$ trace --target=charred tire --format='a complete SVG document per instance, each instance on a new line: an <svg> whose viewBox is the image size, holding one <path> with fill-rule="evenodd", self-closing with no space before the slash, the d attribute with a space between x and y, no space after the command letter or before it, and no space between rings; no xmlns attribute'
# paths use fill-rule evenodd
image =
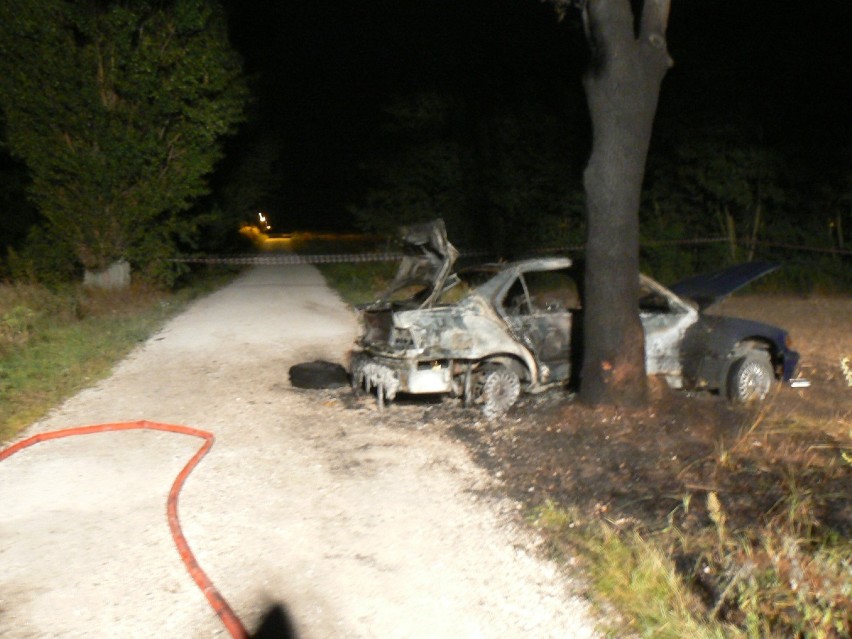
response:
<svg viewBox="0 0 852 639"><path fill-rule="evenodd" d="M317 360L316 361L297 364L289 368L289 377L291 384L295 387L305 389L330 389L343 387L349 385L349 375L342 365L330 362Z"/></svg>
<svg viewBox="0 0 852 639"><path fill-rule="evenodd" d="M520 394L520 381L518 375L508 368L500 367L489 371L483 377L479 398L482 402L484 415L489 419L495 419L503 415L517 400Z"/></svg>
<svg viewBox="0 0 852 639"><path fill-rule="evenodd" d="M750 350L742 357L735 360L729 368L727 378L727 396L730 401L736 403L744 403L752 401L762 401L768 394L774 381L774 373L769 353L761 350Z"/></svg>

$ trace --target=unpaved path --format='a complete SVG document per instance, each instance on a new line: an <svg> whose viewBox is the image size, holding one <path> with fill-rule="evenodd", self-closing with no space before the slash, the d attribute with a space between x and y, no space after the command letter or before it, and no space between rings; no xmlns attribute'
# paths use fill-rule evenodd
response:
<svg viewBox="0 0 852 639"><path fill-rule="evenodd" d="M552 638L595 636L589 610L552 566L534 556L534 539L516 523L514 504L496 496L493 483L469 459L463 447L435 429L401 428L380 418L369 401L344 400L342 394L291 389L287 371L292 364L319 359L340 362L355 336L355 319L311 266L254 268L226 288L194 304L117 367L109 379L71 399L25 434L74 426L142 419L190 426L214 432L217 444L189 478L179 503L184 532L204 569L250 630L270 602L285 604L302 639L371 638ZM6 639L30 637L223 637L227 634L180 562L165 521L165 499L175 475L199 446L200 440L177 434L135 431L92 435L38 444L0 463L0 635Z"/></svg>

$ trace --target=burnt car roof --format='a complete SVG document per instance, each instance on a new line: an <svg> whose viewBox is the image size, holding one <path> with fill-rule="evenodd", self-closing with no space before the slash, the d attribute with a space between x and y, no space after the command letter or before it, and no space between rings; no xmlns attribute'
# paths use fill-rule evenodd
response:
<svg viewBox="0 0 852 639"><path fill-rule="evenodd" d="M702 274L688 278L668 287L670 291L681 297L695 302L702 311L719 302L728 296L752 282L778 269L780 265L767 262L751 262L737 265L714 272Z"/></svg>
<svg viewBox="0 0 852 639"><path fill-rule="evenodd" d="M506 281L521 273L532 271L561 269L570 267L573 261L569 258L560 256L533 258L511 262L485 265L485 268L493 268L495 275L476 289L482 294L488 297L493 295L505 285Z"/></svg>

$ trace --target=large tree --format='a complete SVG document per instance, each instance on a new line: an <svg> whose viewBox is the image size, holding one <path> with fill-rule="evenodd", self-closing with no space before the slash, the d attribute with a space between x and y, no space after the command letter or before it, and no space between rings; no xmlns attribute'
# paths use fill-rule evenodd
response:
<svg viewBox="0 0 852 639"><path fill-rule="evenodd" d="M139 0L135 1L5 0L0 5L0 106L5 114L9 149L26 163L32 176L31 197L47 223L46 230L73 245L77 258L86 268L99 269L122 257L139 263L167 253L175 237L192 228L192 220L179 216L209 189L206 178L221 155L221 140L241 119L247 95L239 58L229 45L224 14L215 2L207 0Z"/></svg>
<svg viewBox="0 0 852 639"><path fill-rule="evenodd" d="M579 8L590 53L589 67L583 79L593 131L592 151L584 173L587 213L584 334L584 355L581 374L580 398L592 404L637 405L645 402L647 395L643 331L638 312L639 240L639 206L646 161L662 79L672 63L667 51L666 37L670 0L553 0L563 9L570 5Z"/></svg>

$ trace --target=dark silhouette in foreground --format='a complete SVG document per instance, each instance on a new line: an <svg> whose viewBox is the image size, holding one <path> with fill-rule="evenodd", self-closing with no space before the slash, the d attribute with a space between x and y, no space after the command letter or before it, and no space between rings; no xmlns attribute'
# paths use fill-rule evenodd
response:
<svg viewBox="0 0 852 639"><path fill-rule="evenodd" d="M349 385L349 377L345 368L339 364L321 360L296 364L289 369L290 382L294 387L306 389L328 389L344 387Z"/></svg>
<svg viewBox="0 0 852 639"><path fill-rule="evenodd" d="M275 604L268 609L261 619L260 624L255 632L250 635L250 639L297 639L297 635L284 604Z"/></svg>

